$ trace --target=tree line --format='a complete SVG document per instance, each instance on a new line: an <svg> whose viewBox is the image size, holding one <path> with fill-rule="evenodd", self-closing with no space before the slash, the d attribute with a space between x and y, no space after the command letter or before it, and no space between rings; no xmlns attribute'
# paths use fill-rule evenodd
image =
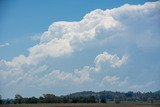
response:
<svg viewBox="0 0 160 107"><path fill-rule="evenodd" d="M156 102L160 103L160 91L154 92L148 92L144 93L138 92L134 92L130 91L125 93L126 92L120 92L104 91L98 92L86 91L82 91L84 92L79 92L63 96L57 96L53 94L44 94L38 98L33 96L34 97L24 97L18 94L15 95L14 99L2 99L1 95L0 98L0 104L27 104L44 103L110 103L108 102L121 103L122 101L131 102L147 102L152 104Z"/></svg>

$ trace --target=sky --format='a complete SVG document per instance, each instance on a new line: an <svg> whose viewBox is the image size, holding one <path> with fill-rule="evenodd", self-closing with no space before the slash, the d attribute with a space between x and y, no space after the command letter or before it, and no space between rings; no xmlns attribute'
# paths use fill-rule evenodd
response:
<svg viewBox="0 0 160 107"><path fill-rule="evenodd" d="M1 0L0 3L0 78L0 95L4 98L14 98L15 93L26 97L39 96L45 93L52 93L56 95L64 95L75 92L82 91L99 91L108 90L125 92L129 91L140 92L156 91L160 89L160 29L159 31L160 25L160 1L152 0L125 0L121 1L115 0L83 0L46 0L48 1L40 0L14 0L16 1L8 0Z"/></svg>

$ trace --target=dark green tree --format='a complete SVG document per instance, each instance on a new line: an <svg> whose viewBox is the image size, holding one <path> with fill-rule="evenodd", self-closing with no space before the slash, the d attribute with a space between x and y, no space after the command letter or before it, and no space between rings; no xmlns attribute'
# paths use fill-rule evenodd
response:
<svg viewBox="0 0 160 107"><path fill-rule="evenodd" d="M44 97L40 96L38 100L39 103L44 103L45 101L44 102Z"/></svg>
<svg viewBox="0 0 160 107"><path fill-rule="evenodd" d="M118 100L117 98L115 101L116 104L119 104L120 102L119 98Z"/></svg>
<svg viewBox="0 0 160 107"><path fill-rule="evenodd" d="M102 103L106 103L106 97L103 93L100 97L100 102Z"/></svg>
<svg viewBox="0 0 160 107"><path fill-rule="evenodd" d="M44 98L44 102L47 103L55 103L56 100L56 96L53 94L43 94Z"/></svg>
<svg viewBox="0 0 160 107"><path fill-rule="evenodd" d="M104 98L103 98L99 101L102 103L106 103L106 99Z"/></svg>
<svg viewBox="0 0 160 107"><path fill-rule="evenodd" d="M21 104L23 100L23 97L21 95L17 94L15 96L15 104Z"/></svg>
<svg viewBox="0 0 160 107"><path fill-rule="evenodd" d="M93 96L88 96L87 99L87 103L95 103L96 101L95 102L95 97Z"/></svg>
<svg viewBox="0 0 160 107"><path fill-rule="evenodd" d="M2 96L0 94L0 104L2 104Z"/></svg>

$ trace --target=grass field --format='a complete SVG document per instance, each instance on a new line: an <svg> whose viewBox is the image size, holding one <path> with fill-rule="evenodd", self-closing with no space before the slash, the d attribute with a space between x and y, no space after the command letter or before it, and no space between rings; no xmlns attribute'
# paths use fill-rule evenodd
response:
<svg viewBox="0 0 160 107"><path fill-rule="evenodd" d="M154 105L148 104L96 104L98 103L94 104L75 104L71 103L73 104L18 104L4 105L0 105L0 107L160 107L160 104L152 104Z"/></svg>

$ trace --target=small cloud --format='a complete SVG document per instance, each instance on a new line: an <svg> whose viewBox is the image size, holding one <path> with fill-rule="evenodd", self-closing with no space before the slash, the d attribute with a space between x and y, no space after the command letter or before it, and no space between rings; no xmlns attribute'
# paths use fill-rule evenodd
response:
<svg viewBox="0 0 160 107"><path fill-rule="evenodd" d="M113 55L106 52L102 52L104 53L100 54L96 57L94 63L95 61L95 71L100 71L101 69L101 64L107 62L109 62L112 68L120 67L121 65L125 64L128 58L127 56L123 56L121 59L116 55L118 54L113 54Z"/></svg>
<svg viewBox="0 0 160 107"><path fill-rule="evenodd" d="M105 83L115 84L119 79L119 77L115 76L106 76L101 80Z"/></svg>
<svg viewBox="0 0 160 107"><path fill-rule="evenodd" d="M4 43L6 44L0 44L0 48L5 47L11 45L8 43Z"/></svg>
<svg viewBox="0 0 160 107"><path fill-rule="evenodd" d="M42 33L31 36L31 39L35 41L39 41L41 37L42 34L40 34Z"/></svg>
<svg viewBox="0 0 160 107"><path fill-rule="evenodd" d="M154 84L156 82L154 81L150 81L150 82L145 83L147 84L139 84L131 85L129 88L136 90L149 87L150 86Z"/></svg>

